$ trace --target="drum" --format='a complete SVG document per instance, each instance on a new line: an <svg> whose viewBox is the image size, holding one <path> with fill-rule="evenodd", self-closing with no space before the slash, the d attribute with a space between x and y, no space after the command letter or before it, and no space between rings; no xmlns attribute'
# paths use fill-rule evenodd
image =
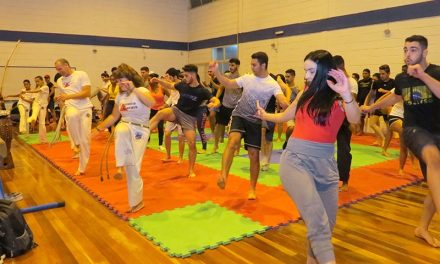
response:
<svg viewBox="0 0 440 264"><path fill-rule="evenodd" d="M13 136L13 128L12 123L9 117L9 115L1 115L1 112L0 115L0 136L5 143L6 143L7 151L8 154L6 158L2 160L0 157L1 164L0 165L0 169L9 169L14 168L14 165L12 157L10 150L11 150L11 143Z"/></svg>

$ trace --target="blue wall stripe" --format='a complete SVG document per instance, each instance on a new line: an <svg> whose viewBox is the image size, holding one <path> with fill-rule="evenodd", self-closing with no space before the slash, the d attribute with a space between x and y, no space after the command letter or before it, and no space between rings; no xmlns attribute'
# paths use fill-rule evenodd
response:
<svg viewBox="0 0 440 264"><path fill-rule="evenodd" d="M261 40L276 38L275 31L284 31L283 37L314 33L333 30L371 25L383 23L438 16L440 15L440 1L436 0L433 1L382 9L318 20L275 27L248 32L224 36L187 43L187 42L166 41L146 39L139 39L82 35L52 33L28 32L0 30L0 41L16 41L20 39L24 42L51 43L89 45L129 47L139 48L143 45L147 45L152 49L177 50L187 51L234 44L238 42L242 43Z"/></svg>
<svg viewBox="0 0 440 264"><path fill-rule="evenodd" d="M49 43L71 44L88 45L108 46L131 47L141 48L142 45L146 45L153 49L181 50L188 51L188 43L186 42L162 41L158 40L125 38L84 35L63 34L55 33L27 32L16 31L0 30L0 41L16 41L20 39L24 42Z"/></svg>

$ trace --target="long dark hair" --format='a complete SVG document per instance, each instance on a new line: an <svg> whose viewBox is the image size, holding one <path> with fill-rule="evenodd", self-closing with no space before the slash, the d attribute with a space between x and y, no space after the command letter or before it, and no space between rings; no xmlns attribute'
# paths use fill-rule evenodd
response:
<svg viewBox="0 0 440 264"><path fill-rule="evenodd" d="M116 79L125 78L126 78L131 81L132 81L135 87L143 87L144 85L142 78L136 70L130 66L124 63L123 63L118 66L116 71L112 73Z"/></svg>
<svg viewBox="0 0 440 264"><path fill-rule="evenodd" d="M336 69L332 56L327 50L318 50L310 52L303 61L310 60L316 63L317 67L315 75L313 79L298 101L297 109L304 112L304 106L309 103L306 110L308 115L314 118L314 123L321 126L325 126L331 113L332 106L337 98L338 94L329 87L327 83L328 73L331 69Z"/></svg>

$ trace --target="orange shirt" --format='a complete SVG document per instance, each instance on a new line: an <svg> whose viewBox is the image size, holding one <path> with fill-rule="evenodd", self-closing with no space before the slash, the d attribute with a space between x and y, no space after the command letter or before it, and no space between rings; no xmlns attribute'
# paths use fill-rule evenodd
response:
<svg viewBox="0 0 440 264"><path fill-rule="evenodd" d="M151 94L155 100L155 104L150 108L154 110L158 110L165 104L163 88L159 85L157 88L156 92L155 93L151 87L149 87Z"/></svg>

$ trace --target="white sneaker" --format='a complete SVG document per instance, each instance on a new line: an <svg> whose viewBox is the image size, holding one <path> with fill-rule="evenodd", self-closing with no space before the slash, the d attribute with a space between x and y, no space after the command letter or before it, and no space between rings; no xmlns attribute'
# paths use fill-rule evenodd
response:
<svg viewBox="0 0 440 264"><path fill-rule="evenodd" d="M166 150L161 144L158 149L161 151L165 151Z"/></svg>

